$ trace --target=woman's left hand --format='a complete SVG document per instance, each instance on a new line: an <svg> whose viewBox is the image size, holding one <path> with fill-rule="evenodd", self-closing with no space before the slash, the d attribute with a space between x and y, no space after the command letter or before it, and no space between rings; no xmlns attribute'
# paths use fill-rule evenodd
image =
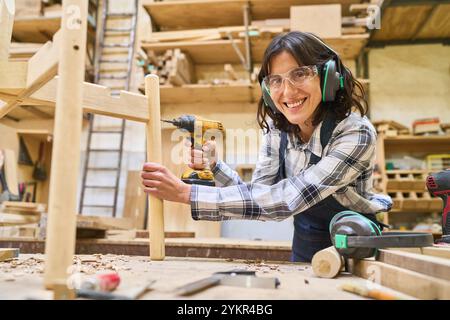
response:
<svg viewBox="0 0 450 320"><path fill-rule="evenodd" d="M157 163L148 162L143 164L143 171L140 173L143 180L142 183L144 187L144 192L163 200L190 204L191 185L184 183L164 166Z"/></svg>

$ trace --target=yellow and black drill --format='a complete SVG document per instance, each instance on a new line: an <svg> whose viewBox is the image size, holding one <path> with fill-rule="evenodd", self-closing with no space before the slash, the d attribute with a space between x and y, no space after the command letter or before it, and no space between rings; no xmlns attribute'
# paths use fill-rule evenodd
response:
<svg viewBox="0 0 450 320"><path fill-rule="evenodd" d="M224 134L224 131L222 123L217 121L202 119L192 115L184 115L172 120L161 120L170 123L179 128L187 130L190 134L192 147L197 150L202 150L202 147L205 142L205 132L209 130L217 130ZM181 178L185 183L211 186L215 185L213 173L208 166L207 168L199 170L195 170L191 168L186 169Z"/></svg>

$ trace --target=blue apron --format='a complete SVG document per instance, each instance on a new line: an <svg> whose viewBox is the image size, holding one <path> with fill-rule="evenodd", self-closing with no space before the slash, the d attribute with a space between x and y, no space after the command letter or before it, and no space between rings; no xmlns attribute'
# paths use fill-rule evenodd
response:
<svg viewBox="0 0 450 320"><path fill-rule="evenodd" d="M291 261L296 262L310 262L315 253L332 245L329 230L329 224L334 215L342 211L350 210L342 205L331 195L310 208L294 216L294 230ZM328 115L323 121L320 134L321 145L323 150L330 140L333 131L336 126L336 119L332 116ZM278 181L286 178L285 167L285 156L288 142L287 133L282 131L281 136L279 157L280 165L276 181ZM309 163L311 165L317 164L322 158L312 154ZM365 214L366 217L378 223L374 214Z"/></svg>

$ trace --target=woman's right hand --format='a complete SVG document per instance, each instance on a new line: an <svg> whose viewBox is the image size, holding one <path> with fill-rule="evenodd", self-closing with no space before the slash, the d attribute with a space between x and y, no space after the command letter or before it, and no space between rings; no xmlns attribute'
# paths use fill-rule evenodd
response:
<svg viewBox="0 0 450 320"><path fill-rule="evenodd" d="M191 168L195 170L201 170L207 168L212 170L215 166L217 161L216 156L216 143L214 140L210 140L206 141L201 150L197 150L193 148L191 143L188 138L186 144L191 150L191 154L190 161L188 165Z"/></svg>

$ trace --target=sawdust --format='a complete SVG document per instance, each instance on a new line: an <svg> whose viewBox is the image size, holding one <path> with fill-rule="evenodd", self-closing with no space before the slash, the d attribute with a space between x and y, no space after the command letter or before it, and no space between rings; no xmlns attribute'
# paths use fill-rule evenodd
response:
<svg viewBox="0 0 450 320"><path fill-rule="evenodd" d="M94 254L92 255L78 255L73 258L72 272L76 272L88 275L92 275L100 272L109 271L113 271L117 272L124 271L132 272L132 268L129 264L133 261L128 257L124 255L100 254ZM38 254L32 257L20 256L17 258L7 261L0 262L0 281L15 281L16 278L22 277L25 275L43 275L44 271L44 255ZM149 263L149 260L143 260L143 262Z"/></svg>

